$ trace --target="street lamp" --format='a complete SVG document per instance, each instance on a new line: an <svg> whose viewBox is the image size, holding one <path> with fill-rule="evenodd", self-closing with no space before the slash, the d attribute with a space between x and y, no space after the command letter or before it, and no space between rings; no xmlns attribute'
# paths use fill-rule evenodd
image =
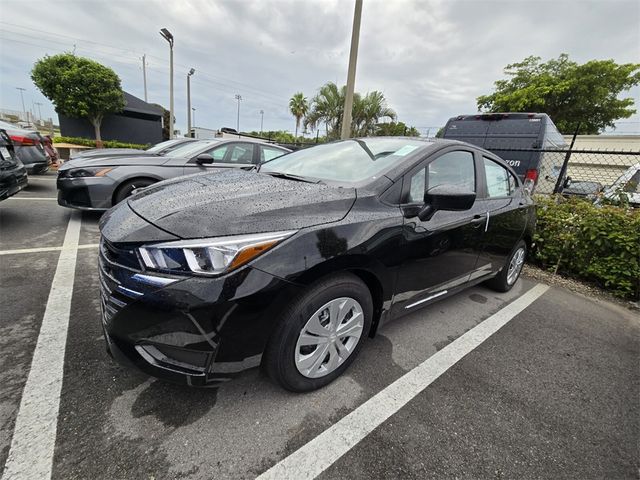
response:
<svg viewBox="0 0 640 480"><path fill-rule="evenodd" d="M347 82L343 115L342 124L341 139L346 139L351 137L351 128L353 101L354 93L356 68L359 40L362 6L362 0L355 0L355 7L351 41Z"/></svg>
<svg viewBox="0 0 640 480"><path fill-rule="evenodd" d="M195 120L195 116L196 108L194 107L192 107L191 110L193 113L193 125L195 129L196 124Z"/></svg>
<svg viewBox="0 0 640 480"><path fill-rule="evenodd" d="M166 28L162 28L160 31L161 36L169 43L170 49L170 105L169 128L169 138L172 139L174 134L174 100L173 77L173 53L174 37Z"/></svg>
<svg viewBox="0 0 640 480"><path fill-rule="evenodd" d="M21 87L16 87L16 89L20 91L20 92L21 99L23 112L25 115L27 123L29 120L28 115L27 115L24 103L23 92L27 90L26 89Z"/></svg>
<svg viewBox="0 0 640 480"><path fill-rule="evenodd" d="M187 76L187 103L188 125L188 137L192 137L191 129L192 125L191 118L191 109L190 86L190 77L195 73L195 69L191 68L188 73Z"/></svg>
<svg viewBox="0 0 640 480"><path fill-rule="evenodd" d="M263 131L263 122L264 114L264 110L260 110L261 118L261 125L260 132L262 135Z"/></svg>
<svg viewBox="0 0 640 480"><path fill-rule="evenodd" d="M239 124L240 104L240 102L242 99L241 95L237 94L236 93L235 98L237 101L237 126L236 130L238 133L239 134L240 133Z"/></svg>

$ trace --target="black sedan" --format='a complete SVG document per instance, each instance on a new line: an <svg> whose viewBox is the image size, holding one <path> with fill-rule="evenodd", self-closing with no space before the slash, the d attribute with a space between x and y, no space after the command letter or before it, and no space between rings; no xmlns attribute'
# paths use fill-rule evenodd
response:
<svg viewBox="0 0 640 480"><path fill-rule="evenodd" d="M13 143L5 130L0 129L0 200L3 200L17 193L27 186L28 182L27 172L25 167L15 154Z"/></svg>
<svg viewBox="0 0 640 480"><path fill-rule="evenodd" d="M341 141L295 152L265 163L258 171L226 170L167 181L147 188L108 212L101 221L100 276L104 332L109 352L120 361L132 363L150 375L189 385L214 385L247 368L261 365L272 378L290 391L309 391L329 383L347 369L368 336L373 336L382 324L483 281L498 291L509 291L519 277L536 222L533 203L513 170L500 158L478 147L450 140L424 141L417 138L376 138Z"/></svg>

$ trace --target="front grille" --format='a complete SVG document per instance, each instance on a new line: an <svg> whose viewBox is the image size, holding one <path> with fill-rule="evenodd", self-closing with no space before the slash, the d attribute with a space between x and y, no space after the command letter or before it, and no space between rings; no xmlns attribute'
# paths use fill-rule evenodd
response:
<svg viewBox="0 0 640 480"><path fill-rule="evenodd" d="M106 259L112 264L136 271L137 272L141 270L140 264L137 256L133 248L120 248L115 246L102 238L101 245L101 252Z"/></svg>
<svg viewBox="0 0 640 480"><path fill-rule="evenodd" d="M131 301L131 295L127 295L127 292L137 293L123 287L122 282L119 278L122 273L130 274L131 271L139 271L139 265L136 257L135 268L121 263L122 262L132 265L131 254L135 259L135 253L127 250L118 249L101 238L100 244L99 265L99 276L101 296L101 302L104 324L109 323L117 313Z"/></svg>

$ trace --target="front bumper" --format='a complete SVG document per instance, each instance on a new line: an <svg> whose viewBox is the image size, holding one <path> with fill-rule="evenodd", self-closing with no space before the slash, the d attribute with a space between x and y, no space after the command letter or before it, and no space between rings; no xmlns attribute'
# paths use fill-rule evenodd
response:
<svg viewBox="0 0 640 480"><path fill-rule="evenodd" d="M3 200L17 193L28 185L28 179L26 169L22 166L17 166L14 168L0 171L0 200Z"/></svg>
<svg viewBox="0 0 640 480"><path fill-rule="evenodd" d="M57 180L58 198L58 204L62 206L76 209L104 211L108 209L112 206L112 201L115 185L114 181L108 177L65 178L59 176Z"/></svg>
<svg viewBox="0 0 640 480"><path fill-rule="evenodd" d="M258 270L246 267L222 277L175 277L141 271L137 264L136 254L130 245L113 245L102 240L99 263L101 291L102 321L108 349L114 358L122 363L132 364L152 376L177 383L195 386L207 386L216 385L231 378L240 371L259 365L262 353L281 310L300 287Z"/></svg>

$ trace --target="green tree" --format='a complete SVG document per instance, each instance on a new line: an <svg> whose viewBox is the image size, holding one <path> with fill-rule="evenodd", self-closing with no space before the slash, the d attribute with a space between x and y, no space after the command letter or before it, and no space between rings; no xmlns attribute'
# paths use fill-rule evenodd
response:
<svg viewBox="0 0 640 480"><path fill-rule="evenodd" d="M572 133L579 126L579 134L595 134L607 127L612 127L617 119L629 117L635 113L633 98L618 98L620 93L640 84L640 64L618 64L611 60L593 60L581 65L570 60L567 54L561 54L558 58L542 63L540 57L531 56L518 63L507 65L504 70L509 79L495 81L495 93L477 97L478 109L490 112L543 112L550 116L561 132Z"/></svg>
<svg viewBox="0 0 640 480"><path fill-rule="evenodd" d="M289 102L289 107L290 111L296 120L295 135L296 140L298 136L298 131L301 121L307 114L309 110L309 104L307 99L302 92L298 92L293 95Z"/></svg>
<svg viewBox="0 0 640 480"><path fill-rule="evenodd" d="M419 136L420 134L418 130L414 127L407 126L404 122L390 122L388 123L380 123L376 125L375 136Z"/></svg>
<svg viewBox="0 0 640 480"><path fill-rule="evenodd" d="M324 123L326 136L331 139L336 139L340 137L346 92L346 86L338 87L334 82L328 82L319 89L318 93L312 100L309 112L305 118L305 125L314 130ZM383 93L378 91L372 91L363 96L356 92L354 94L351 129L354 136L366 136L375 134L377 123L383 118L396 119L396 112L388 107Z"/></svg>
<svg viewBox="0 0 640 480"><path fill-rule="evenodd" d="M120 112L126 106L120 80L113 70L87 58L79 57L69 53L50 56L46 56L35 63L31 73L31 77L34 83L47 98L52 101L57 112L70 117L88 119L94 127L97 146L102 146L100 129L103 118L108 114Z"/></svg>
<svg viewBox="0 0 640 480"><path fill-rule="evenodd" d="M396 120L396 115L395 111L387 106L385 97L382 92L376 91L367 93L363 98L361 95L354 96L354 106L352 114L353 121L352 128L352 134L355 136L369 136L375 134L378 124L381 118L388 118L391 120Z"/></svg>

